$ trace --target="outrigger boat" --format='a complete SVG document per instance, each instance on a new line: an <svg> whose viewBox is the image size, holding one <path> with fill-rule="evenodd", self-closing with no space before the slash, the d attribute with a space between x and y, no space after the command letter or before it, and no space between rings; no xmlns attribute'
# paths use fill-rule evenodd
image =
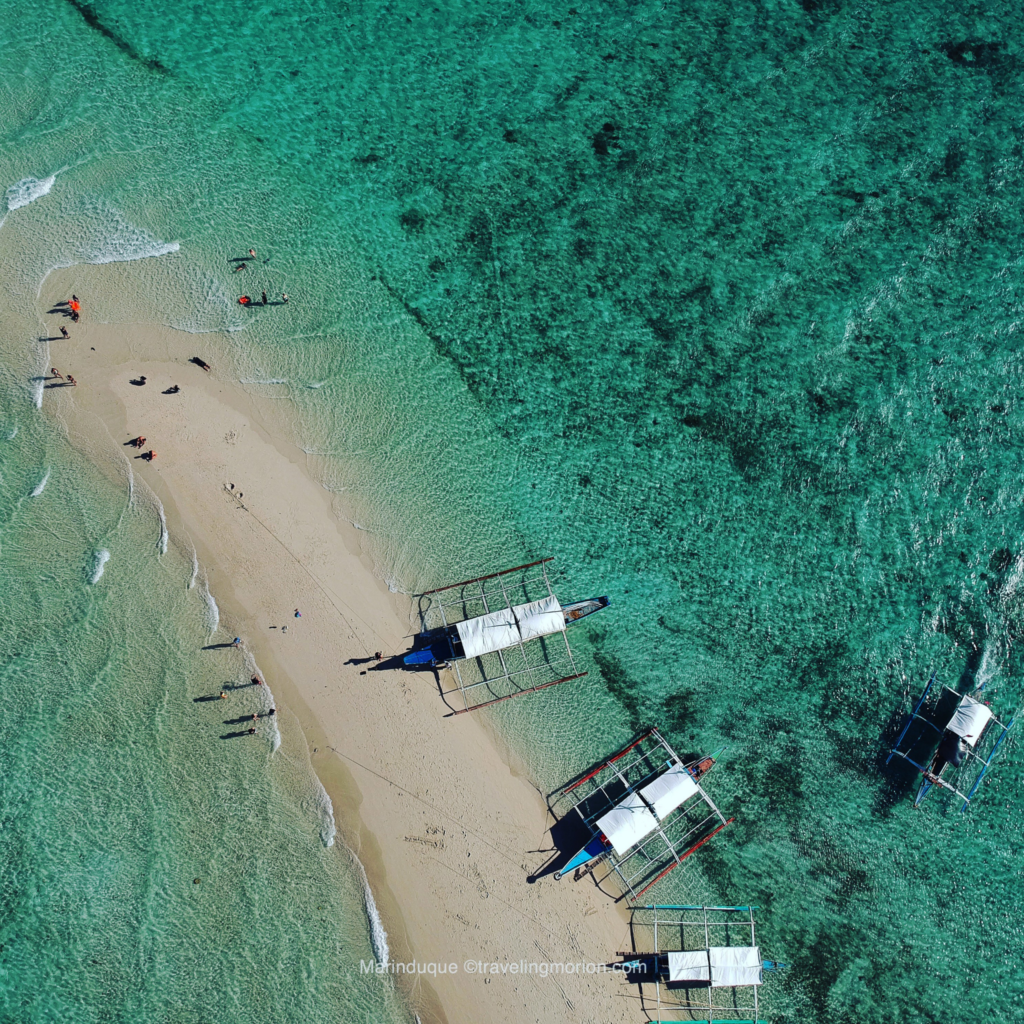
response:
<svg viewBox="0 0 1024 1024"><path fill-rule="evenodd" d="M587 675L577 671L565 633L568 627L610 604L606 595L562 606L553 591L547 568L551 557L531 563L422 593L424 625L440 622L416 635L413 649L402 658L404 665L452 669L465 706L453 713L459 714ZM564 652L552 640L564 640Z"/></svg>
<svg viewBox="0 0 1024 1024"><path fill-rule="evenodd" d="M1014 723L1013 717L1005 726L979 698L984 685L970 694L962 695L945 685L928 716L920 713L936 679L934 672L923 693L916 703L886 762L898 757L915 767L923 775L914 803L917 808L933 788L938 787L953 793L962 800L961 813L966 810Z"/></svg>
<svg viewBox="0 0 1024 1024"><path fill-rule="evenodd" d="M590 838L555 874L556 880L576 869L606 863L619 879L625 894L634 901L735 819L726 819L701 786L701 780L713 767L720 752L685 764L654 727L623 749L563 789L555 803L572 801L562 818L575 810Z"/></svg>
<svg viewBox="0 0 1024 1024"><path fill-rule="evenodd" d="M629 980L639 984L645 1010L654 1021L700 1021L704 1024L767 1024L759 1018L759 988L764 983L764 972L784 969L788 965L762 959L755 935L754 906L653 905L633 908L631 924L634 951L617 953L627 959L622 966ZM749 987L750 995L739 991ZM654 998L648 998L651 987Z"/></svg>

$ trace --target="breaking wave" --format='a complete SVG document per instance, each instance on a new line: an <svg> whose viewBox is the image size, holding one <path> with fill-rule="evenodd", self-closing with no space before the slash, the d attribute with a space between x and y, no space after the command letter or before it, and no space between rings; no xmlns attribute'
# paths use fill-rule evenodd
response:
<svg viewBox="0 0 1024 1024"><path fill-rule="evenodd" d="M219 608L209 589L208 582L204 580L202 586L201 591L205 605L205 613L204 617L205 623L210 634L214 633L219 626Z"/></svg>
<svg viewBox="0 0 1024 1024"><path fill-rule="evenodd" d="M381 920L364 867L358 857L353 853L353 858L361 873L364 891L364 902L370 930L371 944L377 964L388 966L390 953L387 940L387 935Z"/></svg>
<svg viewBox="0 0 1024 1024"><path fill-rule="evenodd" d="M27 177L10 186L6 191L7 210L12 211L28 205L37 199L49 193L55 181L56 175L52 175L44 179L39 179Z"/></svg>
<svg viewBox="0 0 1024 1024"><path fill-rule="evenodd" d="M50 475L50 469L48 468L45 472L41 480L31 492L31 497L37 497L42 494L48 482Z"/></svg>
<svg viewBox="0 0 1024 1024"><path fill-rule="evenodd" d="M110 552L105 549L100 549L94 552L92 566L89 581L90 585L96 584L104 573L105 565L110 558Z"/></svg>
<svg viewBox="0 0 1024 1024"><path fill-rule="evenodd" d="M333 804L321 781L314 774L316 796L315 801L320 820L320 835L323 845L328 848L334 845L336 833L336 826L333 811Z"/></svg>
<svg viewBox="0 0 1024 1024"><path fill-rule="evenodd" d="M158 542L158 551L161 556L167 553L169 537L164 509L161 502L157 501L157 509L160 526L160 534Z"/></svg>

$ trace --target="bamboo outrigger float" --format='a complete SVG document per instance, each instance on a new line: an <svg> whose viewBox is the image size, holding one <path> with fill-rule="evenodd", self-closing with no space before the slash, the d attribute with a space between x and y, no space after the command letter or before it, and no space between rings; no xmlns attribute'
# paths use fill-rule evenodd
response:
<svg viewBox="0 0 1024 1024"><path fill-rule="evenodd" d="M932 789L938 787L954 794L962 801L960 813L967 809L1003 742L1014 725L1014 718L1004 725L980 698L985 685L963 696L945 685L927 715L921 713L936 678L934 672L924 691L914 706L886 762L898 757L918 770L922 777L914 803L917 808Z"/></svg>
<svg viewBox="0 0 1024 1024"><path fill-rule="evenodd" d="M655 728L651 728L629 745L563 789L554 803L570 804L561 817L577 812L587 838L582 846L555 874L556 881L574 869L592 869L605 864L618 878L624 895L634 901L735 819L726 819L702 787L700 782L715 764L716 754L685 764Z"/></svg>
<svg viewBox="0 0 1024 1024"><path fill-rule="evenodd" d="M642 1003L650 1019L661 1022L686 1021L707 1024L767 1024L759 1018L759 988L764 980L764 972L782 969L787 965L762 960L755 933L754 911L759 908L751 906L656 905L633 908L631 927L634 950L620 953L628 979L640 985Z"/></svg>
<svg viewBox="0 0 1024 1024"><path fill-rule="evenodd" d="M609 604L608 597L598 597L563 606L554 593L548 571L549 557L532 563L421 593L423 629L416 638L413 649L402 658L404 665L452 670L457 686L442 691L444 696L459 691L463 706L453 712L460 714L586 676L578 671L566 635L567 628Z"/></svg>

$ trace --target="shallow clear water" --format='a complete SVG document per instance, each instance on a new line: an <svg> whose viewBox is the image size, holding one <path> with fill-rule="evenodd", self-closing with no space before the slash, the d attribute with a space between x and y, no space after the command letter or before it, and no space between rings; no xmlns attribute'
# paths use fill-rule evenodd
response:
<svg viewBox="0 0 1024 1024"><path fill-rule="evenodd" d="M0 606L5 626L0 642L5 739L0 752L0 1019L30 1021L279 1020L406 1019L392 992L375 982L360 984L357 960L372 956L362 909L362 888L347 857L323 844L331 822L317 805L313 781L303 758L280 749L275 719L262 718L256 736L248 736L249 716L271 707L272 694L248 685L250 673L239 651L200 649L210 640L200 584L190 589L191 566L174 551L160 557L160 524L155 506L137 491L131 499L79 460L32 409L6 414L0 432Z"/></svg>
<svg viewBox="0 0 1024 1024"><path fill-rule="evenodd" d="M588 679L487 713L543 786L552 787L647 722L659 722L682 750L731 745L709 788L736 820L663 893L763 906L765 952L794 966L769 992L773 1020L939 1021L966 999L979 1015L1021 1019L1020 754L1012 746L968 816L908 806L910 779L878 770L886 738L934 668L946 682L984 678L1000 711L1020 702L1020 355L1021 164L1016 108L1023 68L1015 6L808 3L584 4L495 10L484 5L127 5L6 8L1 168L10 184L57 175L48 193L19 206L38 186L22 186L0 232L0 259L26 332L7 347L13 394L31 368L37 281L52 266L181 247L131 266L153 306L127 309L118 295L94 298L100 319L156 318L191 331L229 331L223 357L263 402L279 402L344 513L371 532L380 573L408 591L549 553L567 570L566 597L611 594L613 609L579 630ZM290 293L289 306L239 310L237 294ZM235 276L227 260L253 244L259 259Z"/></svg>

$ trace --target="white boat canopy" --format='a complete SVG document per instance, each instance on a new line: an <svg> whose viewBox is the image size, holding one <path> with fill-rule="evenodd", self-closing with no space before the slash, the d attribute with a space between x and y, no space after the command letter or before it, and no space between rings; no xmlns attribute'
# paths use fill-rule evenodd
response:
<svg viewBox="0 0 1024 1024"><path fill-rule="evenodd" d="M972 747L976 744L988 723L993 717L992 711L985 705L968 696L964 696L952 718L946 727L947 730L961 737Z"/></svg>
<svg viewBox="0 0 1024 1024"><path fill-rule="evenodd" d="M457 623L456 628L467 659L502 650L528 640L558 632L564 632L565 624L562 606L556 597L550 596L540 600L493 612Z"/></svg>
<svg viewBox="0 0 1024 1024"><path fill-rule="evenodd" d="M677 765L640 790L642 796L652 808L658 819L663 820L674 810L699 791L698 786L692 776L683 765Z"/></svg>
<svg viewBox="0 0 1024 1024"><path fill-rule="evenodd" d="M476 657L512 646L520 642L520 634L511 609L507 608L460 622L456 628L465 653L468 658Z"/></svg>
<svg viewBox="0 0 1024 1024"><path fill-rule="evenodd" d="M755 946L749 947L711 947L708 951L711 969L711 988L721 987L758 985L762 983L762 967L759 948Z"/></svg>
<svg viewBox="0 0 1024 1024"><path fill-rule="evenodd" d="M707 982L711 979L708 949L691 951L672 951L668 953L669 981L674 982L692 981L697 982Z"/></svg>
<svg viewBox="0 0 1024 1024"><path fill-rule="evenodd" d="M658 823L637 792L632 792L617 805L596 821L597 828L604 834L618 855L622 856L642 839L658 828Z"/></svg>
<svg viewBox="0 0 1024 1024"><path fill-rule="evenodd" d="M523 641L565 631L565 619L563 609L557 598L553 595L530 603L514 606L513 609L520 633Z"/></svg>

